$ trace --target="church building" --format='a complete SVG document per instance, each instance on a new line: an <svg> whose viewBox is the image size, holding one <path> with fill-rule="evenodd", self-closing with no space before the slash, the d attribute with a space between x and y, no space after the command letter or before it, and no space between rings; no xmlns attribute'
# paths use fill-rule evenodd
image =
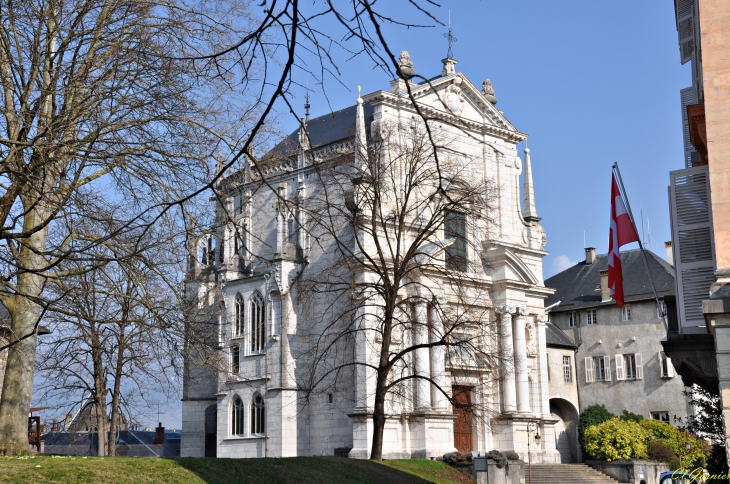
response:
<svg viewBox="0 0 730 484"><path fill-rule="evenodd" d="M472 215L456 212L445 215L444 228L434 229L427 254L439 268L423 272L421 286L429 298L410 306L413 327L394 334L390 352L414 348L392 370L415 379L404 381L405 391L387 396L382 458L428 458L454 451L515 451L526 461L529 441L532 462L561 462L555 439L556 416L551 415L545 301L554 291L544 286L542 264L546 239L536 208L529 148L521 159L516 146L528 136L516 129L499 109L491 81L485 80L479 89L456 68L457 60L445 58L440 75L415 83L409 53L402 52L398 78L386 89L359 96L355 105L311 119L303 118L300 127L266 156L219 181L215 195L217 224L193 240L185 291L194 309L189 317L190 346L206 340L209 349L186 353L181 456L242 458L329 455L368 459L373 439L374 371L382 342L370 333L359 332L333 357L322 349L322 336L333 329L332 314L361 296L339 299L304 283L308 278L331 283L336 277L355 286L374 278L367 268L332 263L337 246L354 239L345 222L339 232L318 230L313 202L322 199L328 184L339 183L337 175L324 175L321 167L330 166L348 173L378 148L376 135L391 125L404 132L427 126L450 137L442 159L454 159L468 180L483 180L491 187L489 207L474 207L489 215L471 224ZM449 344L433 344L454 326L456 315L477 312L491 336L472 339L467 352ZM327 201L345 213L357 211L367 178L353 176L350 191ZM454 272L473 296L468 305L449 286ZM438 181L446 195L457 182L453 176ZM314 361L327 372L310 371ZM366 242L353 257L374 246ZM367 213L374 221L382 215Z"/></svg>

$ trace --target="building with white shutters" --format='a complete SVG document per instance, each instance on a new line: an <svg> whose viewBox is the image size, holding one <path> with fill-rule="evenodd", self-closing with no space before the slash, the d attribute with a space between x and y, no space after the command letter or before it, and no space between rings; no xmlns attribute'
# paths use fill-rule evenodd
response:
<svg viewBox="0 0 730 484"><path fill-rule="evenodd" d="M235 214L231 219L220 216L217 226L196 241L190 263L186 294L197 299L202 318L191 322L191 329L215 333L213 353L227 368L207 366L186 359L181 456L256 457L336 455L367 459L372 438L372 378L354 372L347 385L312 390L304 361L312 350L312 336L323 330L309 315L338 310L296 285L300 278L327 267L333 241L323 234L310 238L306 221L296 207L312 198L326 181L318 176L315 166L335 163L345 167L356 164L361 143L371 143L372 130L389 123L409 129L418 117L402 79L392 81L390 88L363 95L354 106L306 121L278 149L285 154L279 163L264 166L267 184L262 184L250 167L225 179L219 187L222 207ZM402 372L424 372L466 406L456 409L426 380L417 380L412 401L388 400L383 458L431 457L455 450L513 450L527 460L528 424L534 422L543 438L532 443L532 462L560 462L553 431L556 421L550 411L544 301L552 292L542 281L542 261L546 239L536 211L529 149L522 160L518 155L517 144L526 139L495 106L496 98L488 79L479 89L455 69L456 60L444 58L442 74L409 87L420 108L434 124L455 135L448 152L469 161L468 171L478 179L492 180L497 188L493 217L496 225L493 237L471 231L458 236L482 241L463 253L475 269L458 269L468 272L470 288L483 294L476 303L499 329L499 336L490 342L505 350L505 359L497 362L481 356L479 350L462 356L446 352L443 346L419 349ZM416 304L412 316L434 331L450 327L448 317L438 321L427 304ZM347 359L372 363L374 340L360 338ZM440 283L428 289L444 298L440 305L462 310ZM425 337L413 331L393 340L394 349L403 341ZM475 417L471 407L490 409Z"/></svg>
<svg viewBox="0 0 730 484"><path fill-rule="evenodd" d="M550 321L564 331L577 346L575 357L580 411L594 404L603 404L611 412L620 416L623 410L684 427L691 409L687 406L683 382L675 373L671 358L665 354L661 343L666 334L654 297L640 249L622 251L620 255L622 268L625 305L619 309L608 293L607 270L607 255L595 255L595 249L589 247L586 251L586 260L546 280L546 284L557 291L546 300L546 305L560 304L550 310ZM647 251L649 269L665 311L674 311L674 270L671 265L651 252Z"/></svg>

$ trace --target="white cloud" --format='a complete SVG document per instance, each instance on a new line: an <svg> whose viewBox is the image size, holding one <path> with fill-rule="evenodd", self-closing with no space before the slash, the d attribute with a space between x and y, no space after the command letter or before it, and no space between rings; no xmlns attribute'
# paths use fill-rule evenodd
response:
<svg viewBox="0 0 730 484"><path fill-rule="evenodd" d="M552 263L552 271L554 275L562 271L571 267L577 263L572 261L567 255L558 255L553 258Z"/></svg>

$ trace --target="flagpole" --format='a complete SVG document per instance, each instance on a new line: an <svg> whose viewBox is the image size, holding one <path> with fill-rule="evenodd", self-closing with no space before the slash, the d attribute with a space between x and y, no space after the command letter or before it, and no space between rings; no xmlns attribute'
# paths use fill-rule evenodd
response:
<svg viewBox="0 0 730 484"><path fill-rule="evenodd" d="M646 270L657 306L658 311L661 315L661 318L666 332L668 333L668 327L663 309L659 300L649 267L647 257L641 240L639 239L638 241L645 265ZM628 198L621 176L617 162L614 162L613 167L613 171L616 173L620 191L626 206L629 217L637 234L635 223Z"/></svg>

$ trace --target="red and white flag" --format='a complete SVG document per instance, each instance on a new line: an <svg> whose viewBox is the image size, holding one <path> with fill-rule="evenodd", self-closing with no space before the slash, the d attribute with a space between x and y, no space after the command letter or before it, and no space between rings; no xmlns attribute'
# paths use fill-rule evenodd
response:
<svg viewBox="0 0 730 484"><path fill-rule="evenodd" d="M619 255L619 248L626 244L639 241L639 237L628 213L622 196L619 190L614 172L612 177L611 198L611 213L609 243L608 264L608 283L611 297L615 300L618 307L623 307L624 303L621 262Z"/></svg>

